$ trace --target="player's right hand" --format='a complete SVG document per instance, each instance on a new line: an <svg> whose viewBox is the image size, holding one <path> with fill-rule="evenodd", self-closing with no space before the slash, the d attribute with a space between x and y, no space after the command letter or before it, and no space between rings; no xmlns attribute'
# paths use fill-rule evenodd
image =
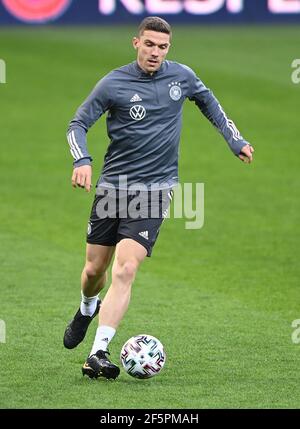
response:
<svg viewBox="0 0 300 429"><path fill-rule="evenodd" d="M92 167L89 165L84 165L73 169L72 181L72 185L74 188L78 187L83 188L85 188L87 192L90 192L91 188L92 171Z"/></svg>
<svg viewBox="0 0 300 429"><path fill-rule="evenodd" d="M253 155L254 149L251 144L246 144L241 150L240 154L238 155L239 159L245 163L251 163L253 159Z"/></svg>

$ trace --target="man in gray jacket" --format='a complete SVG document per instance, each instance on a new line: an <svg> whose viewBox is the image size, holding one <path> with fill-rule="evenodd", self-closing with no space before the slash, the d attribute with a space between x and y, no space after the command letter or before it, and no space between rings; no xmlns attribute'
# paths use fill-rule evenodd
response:
<svg viewBox="0 0 300 429"><path fill-rule="evenodd" d="M228 119L217 99L188 66L165 60L169 49L172 34L170 24L158 17L147 17L140 25L137 37L133 37L133 45L137 52L137 61L114 70L100 80L90 95L79 108L69 126L67 137L74 163L72 186L84 188L89 192L91 188L92 169L91 164L92 158L87 149L86 136L88 129L107 111L107 128L110 141L105 157L103 169L97 183L97 190L88 224L86 261L81 278L81 304L72 321L68 324L64 336L64 347L71 349L77 346L84 338L91 320L99 313L99 325L91 352L83 366L82 373L94 378L101 376L108 378L116 378L121 370L108 359L108 346L129 305L132 284L139 266L146 256L150 256L172 196L172 189L178 182L178 151L182 122L183 101L187 98L195 103L201 111L224 137L233 153L244 162L251 162L254 149L240 134L232 120ZM112 268L112 282L101 304L98 293L105 287L106 271L115 252L115 256ZM145 196L141 199L144 210L141 216L132 216L129 209L135 198L141 194L141 187ZM113 212L104 209L111 203L114 208ZM152 207L156 204L157 215L153 215ZM150 196L156 191L156 203Z"/></svg>

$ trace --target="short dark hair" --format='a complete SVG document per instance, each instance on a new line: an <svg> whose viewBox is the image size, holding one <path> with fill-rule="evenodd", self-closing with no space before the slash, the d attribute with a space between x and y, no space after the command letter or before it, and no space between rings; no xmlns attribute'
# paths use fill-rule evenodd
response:
<svg viewBox="0 0 300 429"><path fill-rule="evenodd" d="M156 16L151 16L147 17L141 22L139 26L138 31L139 36L142 35L145 30L147 30L159 32L164 33L170 35L170 39L172 36L172 32L170 24L168 24L168 22L161 18Z"/></svg>

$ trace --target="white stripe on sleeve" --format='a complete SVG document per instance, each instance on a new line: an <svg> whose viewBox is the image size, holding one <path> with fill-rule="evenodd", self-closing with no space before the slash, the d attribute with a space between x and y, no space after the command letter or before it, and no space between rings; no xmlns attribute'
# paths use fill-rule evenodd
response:
<svg viewBox="0 0 300 429"><path fill-rule="evenodd" d="M79 146L76 141L74 130L72 131L71 132L71 138L74 146L78 152L80 156L80 158L83 158L84 156Z"/></svg>
<svg viewBox="0 0 300 429"><path fill-rule="evenodd" d="M75 149L72 143L71 136L69 133L67 136L67 139L70 147L70 151L74 159L76 160L80 159L80 157L78 153Z"/></svg>

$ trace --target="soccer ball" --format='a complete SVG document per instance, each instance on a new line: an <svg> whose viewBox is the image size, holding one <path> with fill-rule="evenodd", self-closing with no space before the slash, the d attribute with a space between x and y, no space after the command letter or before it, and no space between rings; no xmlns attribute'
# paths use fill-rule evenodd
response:
<svg viewBox="0 0 300 429"><path fill-rule="evenodd" d="M152 377L159 373L165 364L166 356L162 343L156 338L147 334L140 334L129 339L123 346L120 355L121 362L126 372L133 377L143 379Z"/></svg>

